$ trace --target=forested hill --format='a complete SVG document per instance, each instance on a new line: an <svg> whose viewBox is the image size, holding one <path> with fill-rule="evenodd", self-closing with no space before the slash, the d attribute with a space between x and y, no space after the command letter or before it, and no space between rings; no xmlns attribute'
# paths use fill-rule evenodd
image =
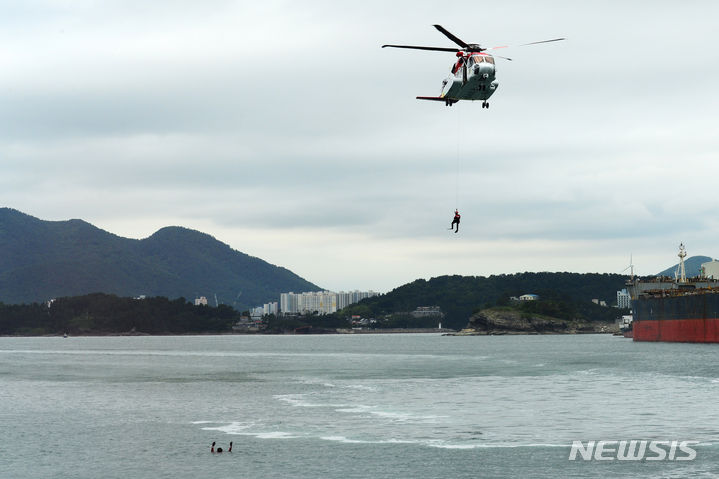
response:
<svg viewBox="0 0 719 479"><path fill-rule="evenodd" d="M0 301L7 304L28 303L64 296L76 296L97 292L126 296L160 296L171 298L205 296L213 303L215 293L220 302L241 310L270 301L278 301L281 291L314 291L322 289L288 270L240 252L204 233L180 227L165 227L144 240L123 238L104 231L82 220L44 221L8 208L0 208Z"/></svg>
<svg viewBox="0 0 719 479"><path fill-rule="evenodd" d="M197 306L180 298L171 301L162 297L148 298L141 300L118 297L114 295L97 293L88 295L57 299L48 304L5 305L0 302L0 335L26 335L30 336L68 333L72 335L141 334L225 333L231 330L231 325L240 319L240 313L227 305L211 306Z"/></svg>
<svg viewBox="0 0 719 479"><path fill-rule="evenodd" d="M409 312L420 306L440 306L445 315L444 326L457 329L464 327L472 313L481 308L489 307L506 302L512 296L519 296L525 294L538 294L542 300L556 300L573 305L579 315L591 320L613 320L617 313L616 309L598 306L592 303L592 299L604 300L609 305L616 304L616 292L624 287L626 276L614 274L585 274L561 272L557 273L540 272L488 276L490 277L442 276L428 280L421 279L397 288L386 294L365 300L355 307L350 307L347 311L365 315L378 316L401 312Z"/></svg>

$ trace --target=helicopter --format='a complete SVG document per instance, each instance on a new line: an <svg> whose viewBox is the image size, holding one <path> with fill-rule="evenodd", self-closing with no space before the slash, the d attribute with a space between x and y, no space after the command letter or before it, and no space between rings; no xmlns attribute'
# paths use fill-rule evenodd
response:
<svg viewBox="0 0 719 479"><path fill-rule="evenodd" d="M435 24L434 27L462 48L434 47L385 44L382 48L386 47L435 51L455 52L457 60L452 65L450 75L442 81L442 89L439 96L416 96L419 100L443 101L447 107L461 100L482 100L482 108L489 108L488 100L497 89L499 85L495 78L496 72L495 57L510 61L510 58L490 54L485 51L507 48L507 46L485 48L475 43L466 43L440 25ZM557 38L518 45L522 46L560 41L566 38Z"/></svg>

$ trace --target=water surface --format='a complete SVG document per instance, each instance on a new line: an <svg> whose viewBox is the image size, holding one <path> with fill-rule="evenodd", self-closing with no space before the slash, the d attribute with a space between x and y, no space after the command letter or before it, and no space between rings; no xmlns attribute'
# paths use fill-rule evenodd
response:
<svg viewBox="0 0 719 479"><path fill-rule="evenodd" d="M719 410L715 404L719 391L718 349L716 345L641 343L605 335L547 336L448 337L433 334L379 335L11 338L0 338L0 471L0 477L24 478L171 477L322 478L619 477L712 477L719 474ZM697 459L689 462L663 461L568 461L572 440L698 440ZM212 456L208 449L213 440L225 449L233 441L233 453Z"/></svg>

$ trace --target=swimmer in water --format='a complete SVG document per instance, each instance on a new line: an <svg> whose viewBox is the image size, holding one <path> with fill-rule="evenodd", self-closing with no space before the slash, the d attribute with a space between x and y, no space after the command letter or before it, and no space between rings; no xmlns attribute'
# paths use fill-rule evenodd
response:
<svg viewBox="0 0 719 479"><path fill-rule="evenodd" d="M215 451L215 446L216 442L213 441L212 445L211 446L211 453L222 453L223 451L224 450L220 447L218 447ZM231 441L229 445L229 448L227 452L232 452L232 448L233 442Z"/></svg>

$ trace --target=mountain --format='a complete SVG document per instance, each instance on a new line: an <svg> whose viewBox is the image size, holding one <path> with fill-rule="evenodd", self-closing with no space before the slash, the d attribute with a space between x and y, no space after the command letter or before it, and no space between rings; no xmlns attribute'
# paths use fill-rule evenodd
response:
<svg viewBox="0 0 719 479"><path fill-rule="evenodd" d="M692 277L699 276L701 271L701 264L703 263L712 261L712 258L707 256L693 256L685 259L685 272L687 277ZM673 278L678 267L678 263L666 269L657 274L657 276L667 276Z"/></svg>
<svg viewBox="0 0 719 479"><path fill-rule="evenodd" d="M0 208L0 302L11 304L44 301L51 298L100 292L124 296L162 296L170 298L206 296L212 304L216 293L219 302L243 309L270 301L278 301L281 291L316 291L322 289L288 270L240 252L204 233L180 227L165 227L146 239L138 240L119 237L81 220L57 221L44 221L9 208Z"/></svg>

